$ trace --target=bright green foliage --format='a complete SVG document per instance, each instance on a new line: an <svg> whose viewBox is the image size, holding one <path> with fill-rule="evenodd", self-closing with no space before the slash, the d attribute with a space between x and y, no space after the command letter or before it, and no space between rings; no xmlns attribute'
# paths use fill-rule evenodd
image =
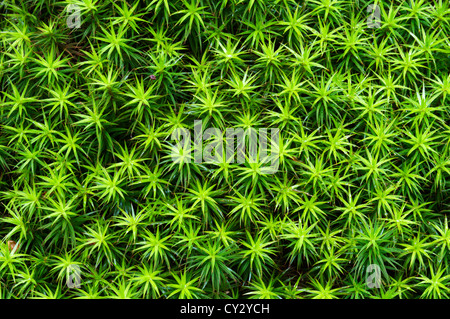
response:
<svg viewBox="0 0 450 319"><path fill-rule="evenodd" d="M5 0L0 6L0 298L448 298L450 294L450 232L449 228L450 192L450 6L447 0L297 0L181 0L81 1ZM224 134L226 129L280 129L278 170L269 175L263 161L239 163L217 155L217 163L196 162L190 145L175 151L173 135L181 128L193 133L195 120L202 120L203 130L215 127ZM367 285L368 267L375 264L381 271L380 288ZM66 22L74 12L68 5L79 6L81 28L69 28ZM66 285L75 268L81 272L80 287ZM370 4L379 5L380 21L367 11Z"/></svg>

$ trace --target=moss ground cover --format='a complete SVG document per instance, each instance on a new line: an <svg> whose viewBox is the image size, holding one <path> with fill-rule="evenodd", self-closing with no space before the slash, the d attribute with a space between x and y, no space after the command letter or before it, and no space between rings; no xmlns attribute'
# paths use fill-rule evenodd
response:
<svg viewBox="0 0 450 319"><path fill-rule="evenodd" d="M98 1L5 0L0 5L0 298L448 298L450 291L449 177L450 173L450 8L447 0L366 1L322 0L166 0ZM227 136L228 129L249 133L254 128L267 143L270 161L265 161L261 150L240 153L241 139ZM177 145L183 135L194 143ZM222 153L218 150L233 142L235 146ZM214 161L204 155L213 148ZM243 156L241 161L227 159L232 156ZM196 128L204 134L196 140Z"/></svg>

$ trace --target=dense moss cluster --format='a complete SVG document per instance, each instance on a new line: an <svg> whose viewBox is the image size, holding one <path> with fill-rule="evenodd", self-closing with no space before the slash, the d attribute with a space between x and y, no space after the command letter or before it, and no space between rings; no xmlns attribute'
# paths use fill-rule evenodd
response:
<svg viewBox="0 0 450 319"><path fill-rule="evenodd" d="M5 0L0 5L0 242L0 298L447 298L450 291L450 233L448 220L450 159L450 39L450 12L448 0L365 1L323 0L163 0L99 1ZM195 161L188 148L174 149L176 133L183 129L193 133L195 120L202 120L202 130L215 127L225 136L226 129L279 129L279 141L269 147L279 160L276 172L267 173L265 161L227 162L225 155L217 162Z"/></svg>

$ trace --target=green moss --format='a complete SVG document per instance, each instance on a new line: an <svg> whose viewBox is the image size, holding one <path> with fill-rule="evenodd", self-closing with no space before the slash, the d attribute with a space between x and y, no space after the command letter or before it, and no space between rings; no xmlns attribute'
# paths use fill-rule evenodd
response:
<svg viewBox="0 0 450 319"><path fill-rule="evenodd" d="M10 298L448 298L450 277L449 266L450 233L447 215L449 210L450 136L448 98L450 91L450 12L447 1L378 1L379 21L371 18L370 1L318 1L238 0L146 1L8 1L0 7L0 239L0 298ZM194 150L174 148L176 132L190 133L191 146L201 146L204 155L212 141L195 144L200 120L202 134L215 127L230 146L226 130L254 128L259 135L267 128L269 149L278 150L263 162L252 163L248 151L242 162L207 162ZM80 14L79 29L74 15Z"/></svg>

